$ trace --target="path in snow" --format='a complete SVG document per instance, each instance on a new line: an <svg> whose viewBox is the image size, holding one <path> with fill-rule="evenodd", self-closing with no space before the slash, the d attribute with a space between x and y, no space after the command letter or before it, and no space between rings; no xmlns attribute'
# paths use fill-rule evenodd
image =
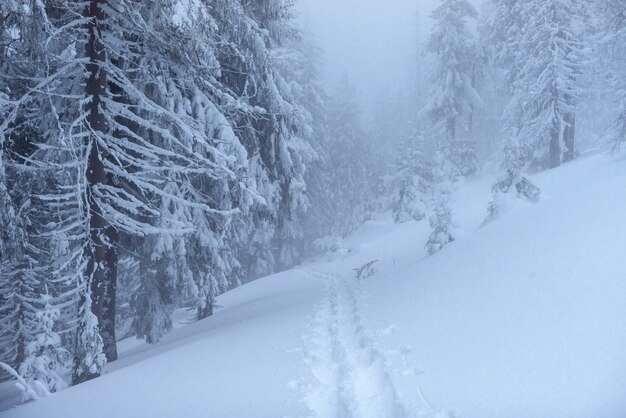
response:
<svg viewBox="0 0 626 418"><path fill-rule="evenodd" d="M310 335L305 337L310 356L307 360L311 367L315 380L313 387L305 393L305 402L315 417L333 417L338 418L359 417L368 418L402 417L406 416L389 375L386 370L384 360L375 348L362 323L356 298L352 289L345 279L337 275L311 270L307 274L326 280L326 297L317 307L312 320Z"/></svg>

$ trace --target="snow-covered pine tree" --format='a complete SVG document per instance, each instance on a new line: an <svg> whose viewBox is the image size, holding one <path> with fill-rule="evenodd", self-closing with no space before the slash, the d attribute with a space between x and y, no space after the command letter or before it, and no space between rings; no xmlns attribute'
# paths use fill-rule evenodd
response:
<svg viewBox="0 0 626 418"><path fill-rule="evenodd" d="M430 167L431 188L430 188L432 196L431 205L433 212L429 220L429 224L432 230L425 245L428 255L432 255L440 250L446 245L455 240L452 230L452 211L449 205L450 195L452 191L452 183L454 179L450 172L455 169L450 166L450 162L442 152L436 152L433 157Z"/></svg>
<svg viewBox="0 0 626 418"><path fill-rule="evenodd" d="M336 231L331 214L335 197L332 185L332 168L329 163L331 150L329 143L327 105L329 99L320 82L319 65L320 52L313 44L306 30L297 37L290 37L282 48L274 53L274 61L288 84L293 98L303 108L298 112L303 138L300 152L306 166L305 177L306 191L309 202L309 207L302 221L303 237L302 247L305 254L316 250L314 243L318 238L333 235Z"/></svg>
<svg viewBox="0 0 626 418"><path fill-rule="evenodd" d="M397 152L397 167L398 173L394 181L394 194L392 202L392 212L394 221L400 223L414 220L418 221L424 219L426 215L426 207L427 197L430 192L430 186L431 182L430 175L431 169L424 154L424 139L417 136L402 143Z"/></svg>
<svg viewBox="0 0 626 418"><path fill-rule="evenodd" d="M496 53L496 62L505 69L512 98L507 108L505 117L512 141L508 146L517 146L530 154L524 158L529 160L535 170L559 166L561 162L573 159L576 155L575 142L576 105L583 88L583 71L585 63L585 41L583 36L587 13L585 3L579 0L533 0L525 2L510 0L498 0L491 24L491 37Z"/></svg>
<svg viewBox="0 0 626 418"><path fill-rule="evenodd" d="M301 155L307 128L303 124L303 111L292 92L292 80L286 80L277 67L276 58L284 55L281 51L296 34L287 23L291 17L291 2L279 0L269 0L242 3L221 0L213 5L212 12L220 29L220 38L229 41L218 45L217 55L222 68L220 80L236 97L236 111L227 116L247 151L250 177L254 184L257 196L250 209L250 222L230 224L236 228L244 228L233 232L230 236L245 237L238 251L240 260L248 280L270 272L275 268L284 268L300 257L297 242L303 237L299 220L307 206L303 176L305 171L304 159Z"/></svg>
<svg viewBox="0 0 626 418"><path fill-rule="evenodd" d="M99 330L99 326L98 319L92 311L91 288L89 281L82 278L79 284L79 288L78 322L76 331L75 344L72 350L74 361L72 383L75 384L100 376L102 369L107 364L107 359L104 353L104 345Z"/></svg>
<svg viewBox="0 0 626 418"><path fill-rule="evenodd" d="M74 356L74 378L82 370L87 370L84 363L89 363L92 371L97 369L93 376L98 375L106 360L102 350L103 346L99 332L99 322L92 312L91 289L84 275L86 268L85 246L88 229L83 197L84 174L82 165L76 163L77 149L67 143L66 138L45 132L43 141L31 155L21 152L15 153L32 162L22 168L33 184L29 190L31 206L29 213L29 243L26 248L31 254L32 266L30 270L35 276L37 294L50 298L50 306L60 312L55 330L61 337L61 342ZM48 112L55 113L53 101L47 101L53 108L45 107L32 120L41 120L45 125Z"/></svg>
<svg viewBox="0 0 626 418"><path fill-rule="evenodd" d="M387 89L376 96L373 114L370 120L370 124L367 134L369 144L366 150L368 154L376 156L376 161L369 169L373 182L372 187L376 192L376 210L388 211L397 195L401 181L397 179L401 171L406 174L403 167L418 166L420 161L411 162L409 155L418 148L423 153L426 145L424 138L424 127L428 125L423 109L423 101L427 95L404 89L392 92ZM419 82L415 83L423 87L428 83ZM419 153L412 156L418 157Z"/></svg>
<svg viewBox="0 0 626 418"><path fill-rule="evenodd" d="M61 3L19 2L20 6L10 15L21 15L21 20L12 27L14 33L19 33L8 52L11 59L3 62L3 70L12 75L16 81L5 98L7 113L3 114L1 132L5 147L11 159L13 201L20 207L19 216L22 225L17 268L13 270L14 320L13 336L18 348L16 363L23 363L25 356L25 347L36 340L37 318L47 305L34 302L44 297L50 298L48 305L59 312L60 317L54 331L61 336L61 344L72 348L77 326L84 319L78 316L78 305L82 291L81 278L85 268L83 246L87 225L83 216L81 188L77 180L84 178L84 172L76 160L81 153L64 134L67 122L78 106L64 107L68 97L80 90L80 84L74 82L70 62L73 57L73 46L68 49L68 41L52 38L55 23L67 16Z"/></svg>
<svg viewBox="0 0 626 418"><path fill-rule="evenodd" d="M165 188L174 199L162 195L153 203L160 206L160 230L144 243L145 252L141 260L141 284L131 301L135 311L134 327L138 335L146 337L149 342L156 342L171 325L170 315L173 309L188 300L193 300L201 317L208 316L217 295L238 282L241 276L235 253L238 244L245 240L237 236L227 243L222 238L231 232L231 226L249 222L245 217L252 199L247 195L256 187L247 179L246 153L232 129L228 114L230 108L237 108L236 97L216 80L223 74L215 69L221 66L215 53L217 30L208 9L201 9L196 18L183 17L181 22L173 24L166 19L157 21L153 24L164 33L173 33L173 42L177 42L177 36L189 35L194 40L183 52L182 60L193 67L192 82L179 83L171 80L161 83L154 99L164 108L183 117L191 117L206 138L217 144L216 149L231 157L221 161L225 168L221 175L209 175L202 171L188 173L182 178L177 175L167 177L174 179ZM175 80L184 80L187 69L176 64L180 59L175 55L169 64L163 65L155 59L143 66L167 67L164 71L171 73ZM190 205L184 202L210 202L214 210L209 210L203 205ZM188 58L200 56L202 60L197 62ZM198 148L202 155L210 156L206 151Z"/></svg>
<svg viewBox="0 0 626 418"><path fill-rule="evenodd" d="M509 94L514 93L514 85L523 62L517 58L522 40L521 34L523 22L522 7L523 3L518 0L494 0L485 4L486 10L481 19L479 27L481 46L491 64L498 67L503 73L503 77L505 81L504 86Z"/></svg>
<svg viewBox="0 0 626 418"><path fill-rule="evenodd" d="M332 189L334 193L334 214L336 235L343 236L351 231L370 217L373 207L373 194L371 172L373 163L369 158L372 154L368 152L368 138L361 125L361 112L358 102L356 90L347 77L343 76L340 80L337 88L329 103L329 129L328 127L330 157L329 164L332 169Z"/></svg>
<svg viewBox="0 0 626 418"><path fill-rule="evenodd" d="M26 277L19 272L19 265L22 258L22 244L24 240L24 232L20 215L15 209L7 185L11 186L6 177L4 152L0 146L0 361L1 361L16 369L24 358L25 343L26 339L24 326L24 316L26 307L24 303L30 281L26 281ZM0 373L0 380L6 377L4 369Z"/></svg>
<svg viewBox="0 0 626 418"><path fill-rule="evenodd" d="M431 99L427 105L427 109L438 133L441 137L440 150L457 168L459 173L464 176L473 174L478 168L473 144L467 138L474 106L479 105L481 100L472 83L472 69L474 65L475 55L472 37L467 28L467 19L475 19L478 13L467 0L441 0L441 4L432 13L431 17L435 22L426 46L428 51L435 56L435 68L432 75L432 86Z"/></svg>
<svg viewBox="0 0 626 418"><path fill-rule="evenodd" d="M55 322L60 318L60 310L51 306L52 299L50 295L44 294L35 303L42 306L36 313L35 326L33 332L33 339L25 346L25 357L18 370L20 374L29 385L37 391L39 396L42 397L49 393L53 393L68 386L65 377L71 368L71 355L62 345L61 339L54 329ZM28 391L23 393L27 395Z"/></svg>
<svg viewBox="0 0 626 418"><path fill-rule="evenodd" d="M0 119L0 213L0 295L0 361L4 362L16 369L24 359L25 346L30 337L35 313L28 301L37 297L37 282L31 267L33 259L28 243L30 239L29 233L30 225L29 216L31 208L30 199L31 181L16 167L19 163L16 153L26 150L31 151L32 141L27 138L39 136L30 120L31 113L27 111L20 115L22 129L11 130L5 122L11 100L28 89L27 80L34 76L36 66L31 64L40 56L41 48L38 44L40 40L29 28L34 13L30 6L21 1L9 1L0 5L0 71L3 75L0 79Z"/></svg>
<svg viewBox="0 0 626 418"><path fill-rule="evenodd" d="M219 67L212 55L211 42L191 42L183 36L189 28L214 29L214 25L206 25L207 8L194 3L182 21L170 2L154 7L135 2L119 1L113 9L104 2L94 0L85 5L58 1L37 4L28 24L45 37L41 73L27 79L28 88L13 91L6 101L1 127L3 132L18 132L32 125L42 133L45 143L54 144L65 159L60 164L76 173L69 183L51 184L52 194L65 193L61 200L67 207L62 210L63 217L83 227L82 234L72 234L71 238L89 262L86 274L90 291L78 285L82 295L78 336L88 336L89 341L77 340L76 356L89 355L91 365L98 364L83 346L98 348L93 331L84 327L98 324L108 359L115 359L115 298L118 243L132 237L164 232L163 228L155 225L162 199L170 199L184 206L198 208L214 216L229 216L233 210L214 209L211 198L203 195L201 201L193 201L190 194L171 195L163 186L169 182L192 187L193 181L226 182L236 194L245 170L245 153L215 103L228 94L215 79ZM205 117L199 120L189 106L192 97L203 97ZM38 118L25 120L21 117L30 109L43 109ZM50 164L45 153L37 153L37 164ZM96 321L89 316L85 303L90 300ZM78 367L75 377L80 381L80 371L95 371L90 367ZM173 220L167 224L179 230L184 222ZM86 91L80 91L81 80L85 81ZM77 365L87 360L78 358Z"/></svg>
<svg viewBox="0 0 626 418"><path fill-rule="evenodd" d="M524 63L518 57L521 48L523 19L522 8L523 3L518 0L495 0L487 5L489 8L483 19L479 28L482 45L489 63L502 72L503 86L509 96L516 94L517 79ZM502 117L507 128L505 133L507 140L503 142L503 158L501 164L502 172L498 181L492 188L493 199L488 206L488 213L486 221L494 219L500 215L505 209L511 196L511 192L517 189L516 185L521 179L528 163L532 158L532 150L531 145L520 141L514 133L519 129L511 118ZM511 110L507 110L509 115L515 114Z"/></svg>
<svg viewBox="0 0 626 418"><path fill-rule="evenodd" d="M171 309L193 299L200 318L210 314L217 295L245 279L293 264L301 255L301 215L308 204L305 194L305 163L310 160L311 121L304 96L318 93L280 65L294 33L285 23L290 17L290 2L277 0L257 2L221 1L207 3L179 0L150 4L120 0L113 5L101 0L78 3L56 0L46 2L10 1L12 21L2 20L2 37L20 36L0 45L4 49L1 64L8 75L0 84L1 102L0 126L2 151L10 148L11 160L19 158L19 179L11 173L8 192L43 179L33 188L22 188L32 198L27 206L21 196L9 196L2 202L14 208L25 234L25 249L8 249L4 236L2 251L27 251L29 256L17 255L10 260L31 263L35 268L3 263L1 311L11 312L12 325L36 316L37 308L21 316L18 302L41 295L43 282L50 284L51 307L60 311L58 331L74 356L74 383L98 376L106 360L116 359L115 322L118 257L135 261L147 300L160 308L136 310L141 332L155 341L169 325ZM6 327L6 341L35 326ZM3 280L18 271L24 280ZM46 210L53 218L44 224ZM25 334L21 346L33 337Z"/></svg>
<svg viewBox="0 0 626 418"><path fill-rule="evenodd" d="M15 346L13 339L11 321L7 319L13 316L12 308L10 301L13 297L11 284L7 277L7 272L11 269L9 259L9 242L13 238L15 226L15 213L6 185L6 179L4 165L4 154L0 145L0 361L14 366L15 350ZM0 373L0 381L4 376L5 372L3 369Z"/></svg>
<svg viewBox="0 0 626 418"><path fill-rule="evenodd" d="M428 255L433 255L449 243L454 241L454 237L449 231L451 219L451 211L446 202L440 199L437 203L434 209L434 213L430 219L430 226L433 230L429 236L428 240L425 246Z"/></svg>
<svg viewBox="0 0 626 418"><path fill-rule="evenodd" d="M171 315L175 308L180 305L181 300L197 293L191 270L187 263L188 258L187 249L187 237L193 230L190 226L186 226L183 222L189 220L189 216L184 206L169 198L161 198L159 211L161 215L155 226L163 230L158 233L152 234L144 240L144 256L141 261L145 265L141 266L140 284L133 298L133 304L135 311L133 326L136 335L150 343L156 343L172 326ZM177 189L177 185L171 182L164 186L164 190L173 197L181 194ZM176 220L180 224L171 224L172 220Z"/></svg>
<svg viewBox="0 0 626 418"><path fill-rule="evenodd" d="M455 239L450 230L452 219L452 213L448 203L448 195L444 193L439 193L434 200L434 212L429 221L432 231L425 246L428 255L432 255L441 250L447 244L454 241Z"/></svg>
<svg viewBox="0 0 626 418"><path fill-rule="evenodd" d="M275 249L275 261L277 269L283 269L291 266L301 258L299 244L303 233L300 222L308 206L304 179L305 163L302 154L307 145L304 141L310 128L306 125L305 112L292 93L294 79L289 83L277 68L276 63L282 61L285 55L278 48L289 46L289 40L298 35L288 23L292 18L292 2L288 0L264 0L243 5L247 13L258 25L260 30L269 34L264 40L268 52L267 75L259 86L259 101L256 105L265 109L260 121L260 131L265 140L260 142L260 155L269 175L269 179L275 183L276 202L272 216L275 227L275 234L271 244Z"/></svg>
<svg viewBox="0 0 626 418"><path fill-rule="evenodd" d="M613 152L619 152L626 141L626 24L626 5L621 0L603 0L595 3L598 16L600 39L599 45L605 53L599 58L601 62L600 66L605 69L602 79L607 83L601 87L605 97L614 97L617 109L615 120L610 128L609 137Z"/></svg>
<svg viewBox="0 0 626 418"><path fill-rule="evenodd" d="M266 72L269 58L264 36L260 32L257 24L246 15L241 1L217 0L210 5L210 14L215 23L216 31L221 41L216 43L214 52L220 69L216 79L226 92L220 96L220 102L225 111L224 115L239 141L245 146L247 162L248 187L254 191L253 198L239 201L237 195L232 198L234 205L244 206L241 214L228 223L228 227L225 235L229 237L229 245L233 250L242 266L241 276L236 280L248 280L267 274L272 271L274 264L274 256L269 246L275 233L270 214L274 200L269 198L275 193L260 154L260 144L259 132L257 128L263 108L257 105L259 85L269 76Z"/></svg>
<svg viewBox="0 0 626 418"><path fill-rule="evenodd" d="M140 269L141 265L139 253L134 251L130 254L123 251L118 264L118 282L116 308L116 335L118 341L135 336L134 330L132 326L133 322L134 310L131 304L131 300L135 294L137 289L140 285L141 278L140 275Z"/></svg>
<svg viewBox="0 0 626 418"><path fill-rule="evenodd" d="M504 149L505 157L502 163L502 169L503 173L498 181L492 188L493 197L488 207L488 215L486 221L493 220L502 214L510 204L509 199L514 198L520 198L530 202L537 202L540 197L540 189L524 173L524 155L519 155L520 147L514 146L510 146Z"/></svg>

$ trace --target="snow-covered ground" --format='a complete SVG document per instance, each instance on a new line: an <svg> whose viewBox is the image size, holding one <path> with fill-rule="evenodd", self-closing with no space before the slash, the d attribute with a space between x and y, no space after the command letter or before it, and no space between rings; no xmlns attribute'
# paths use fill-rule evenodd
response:
<svg viewBox="0 0 626 418"><path fill-rule="evenodd" d="M518 205L502 217L482 227L492 179L465 181L453 197L458 239L428 259L423 248L429 229L426 221L395 225L386 214L366 224L345 242L344 249L284 273L266 277L221 296L221 308L210 318L175 329L157 346L130 341L120 343L121 360L109 365L105 376L47 398L0 413L1 417L307 417L456 417L460 418L545 417L625 417L626 409L626 162L598 154L534 177L543 192L541 203ZM375 275L356 281L353 269L377 258ZM5 384L2 396L10 396Z"/></svg>

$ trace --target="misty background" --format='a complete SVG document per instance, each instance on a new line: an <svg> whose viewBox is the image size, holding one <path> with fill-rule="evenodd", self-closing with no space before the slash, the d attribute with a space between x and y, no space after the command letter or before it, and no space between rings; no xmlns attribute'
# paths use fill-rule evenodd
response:
<svg viewBox="0 0 626 418"><path fill-rule="evenodd" d="M406 89L406 85L412 85L416 59L423 59L423 47L432 26L431 12L441 2L437 0L390 0L386 1L366 0L301 0L296 2L296 13L305 32L322 53L321 60L322 79L328 91L333 91L342 75L348 75L352 83L356 85L365 112L371 111L374 99L383 91L394 92ZM471 2L480 12L481 0L472 0ZM416 49L417 39L421 42L421 47ZM469 25L475 25L476 21L469 21Z"/></svg>
<svg viewBox="0 0 626 418"><path fill-rule="evenodd" d="M0 416L25 417L289 416L407 418L569 417L626 417L624 372L614 364L626 365L625 192L626 165L619 155L626 142L626 2L622 0L169 0L146 2L134 0L0 0Z"/></svg>

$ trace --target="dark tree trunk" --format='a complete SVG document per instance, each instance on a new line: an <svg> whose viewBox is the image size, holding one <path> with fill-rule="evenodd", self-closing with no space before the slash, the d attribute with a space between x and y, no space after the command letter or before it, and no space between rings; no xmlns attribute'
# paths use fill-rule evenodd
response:
<svg viewBox="0 0 626 418"><path fill-rule="evenodd" d="M87 204L89 213L90 243L88 250L88 261L86 274L91 287L92 297L92 310L98 319L100 332L104 345L104 352L109 362L117 359L115 335L115 307L117 268L117 233L114 227L108 224L94 194L99 185L110 183L111 179L107 175L103 161L107 158L98 141L99 134L106 132L106 120L102 110L105 106L102 100L107 91L107 74L104 65L106 61L106 52L100 36L106 29L104 22L105 14L102 8L105 4L105 0L91 0L86 8L85 15L88 19L89 40L86 46L86 53L89 60L87 70L89 74L86 84L86 95L92 99L87 106L87 124L92 133L89 139L90 151L86 175L87 179Z"/></svg>

